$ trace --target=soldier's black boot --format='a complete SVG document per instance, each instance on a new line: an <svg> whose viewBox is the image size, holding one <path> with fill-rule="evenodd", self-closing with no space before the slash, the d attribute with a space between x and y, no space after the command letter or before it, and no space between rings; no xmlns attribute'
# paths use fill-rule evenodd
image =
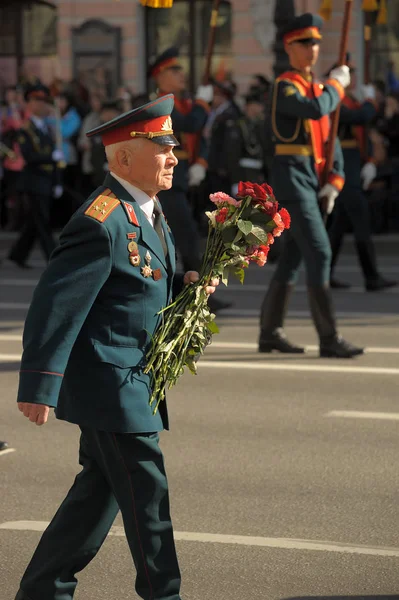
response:
<svg viewBox="0 0 399 600"><path fill-rule="evenodd" d="M310 308L314 323L320 339L320 357L339 358L351 358L364 353L364 349L354 346L342 338L337 331L330 289L328 286L320 286L316 287L308 287L308 293Z"/></svg>
<svg viewBox="0 0 399 600"><path fill-rule="evenodd" d="M365 282L365 287L366 291L380 291L397 285L397 282L385 279L379 273L377 269L374 245L371 240L370 241L356 242L356 248L363 273Z"/></svg>
<svg viewBox="0 0 399 600"><path fill-rule="evenodd" d="M290 295L293 289L292 285L285 284L274 281L272 281L262 304L260 322L261 329L258 350L263 353L269 353L275 350L282 353L292 353L297 354L305 352L305 348L295 345L288 340L283 329L283 325Z"/></svg>
<svg viewBox="0 0 399 600"><path fill-rule="evenodd" d="M2 451L8 448L8 443L4 441L0 441L0 451Z"/></svg>

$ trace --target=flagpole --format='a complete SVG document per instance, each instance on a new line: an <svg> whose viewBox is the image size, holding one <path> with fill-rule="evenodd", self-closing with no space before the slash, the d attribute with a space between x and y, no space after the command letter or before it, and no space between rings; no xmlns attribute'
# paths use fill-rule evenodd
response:
<svg viewBox="0 0 399 600"><path fill-rule="evenodd" d="M210 30L208 39L208 43L206 55L206 60L202 83L205 85L209 84L211 73L212 61L216 39L216 31L219 13L220 0L213 0L213 4L211 13L210 26Z"/></svg>
<svg viewBox="0 0 399 600"><path fill-rule="evenodd" d="M332 115L331 120L330 134L327 146L326 161L325 169L323 175L323 184L327 183L329 175L333 168L335 144L338 134L340 110L340 104ZM341 33L340 48L338 62L339 66L345 65L348 45L350 26L353 4L353 0L346 0L344 16Z"/></svg>

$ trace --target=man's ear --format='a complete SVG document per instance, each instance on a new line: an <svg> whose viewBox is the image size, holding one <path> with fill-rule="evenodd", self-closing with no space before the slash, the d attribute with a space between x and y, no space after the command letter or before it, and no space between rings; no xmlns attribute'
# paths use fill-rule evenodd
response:
<svg viewBox="0 0 399 600"><path fill-rule="evenodd" d="M130 153L126 148L122 148L119 152L119 154L118 161L121 167L127 167L130 165L131 159Z"/></svg>

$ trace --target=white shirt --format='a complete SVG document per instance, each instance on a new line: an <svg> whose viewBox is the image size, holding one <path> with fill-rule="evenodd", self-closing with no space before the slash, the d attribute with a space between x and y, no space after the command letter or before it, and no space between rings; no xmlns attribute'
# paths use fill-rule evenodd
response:
<svg viewBox="0 0 399 600"><path fill-rule="evenodd" d="M46 123L45 120L34 115L30 115L32 116L30 118L37 128L43 132L43 133L47 133L48 132L48 128Z"/></svg>
<svg viewBox="0 0 399 600"><path fill-rule="evenodd" d="M115 173L111 172L110 173L138 203L145 216L151 225L154 226L154 220L153 216L154 212L154 200L150 197L144 192L135 186L115 174Z"/></svg>

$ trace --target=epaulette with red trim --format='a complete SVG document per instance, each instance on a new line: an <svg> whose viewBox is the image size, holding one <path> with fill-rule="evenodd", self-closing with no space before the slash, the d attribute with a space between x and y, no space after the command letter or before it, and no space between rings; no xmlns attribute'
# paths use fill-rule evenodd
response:
<svg viewBox="0 0 399 600"><path fill-rule="evenodd" d="M97 196L86 210L84 214L100 222L104 222L117 207L120 203L120 200L114 195L108 187L98 196Z"/></svg>

